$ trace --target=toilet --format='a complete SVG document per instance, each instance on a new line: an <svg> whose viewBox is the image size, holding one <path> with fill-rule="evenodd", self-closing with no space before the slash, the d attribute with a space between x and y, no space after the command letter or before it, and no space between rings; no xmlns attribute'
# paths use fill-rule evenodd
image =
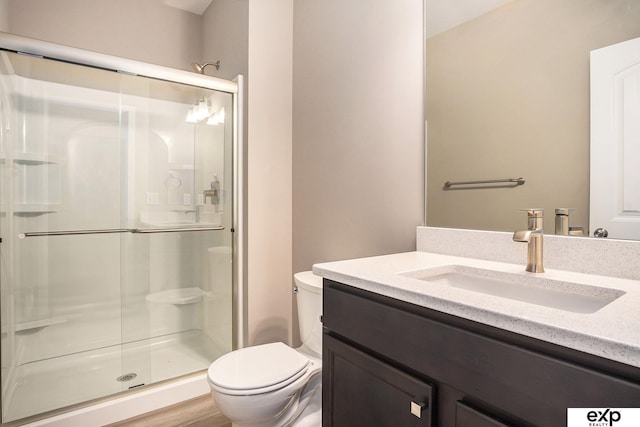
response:
<svg viewBox="0 0 640 427"><path fill-rule="evenodd" d="M303 425L310 425L309 420L317 419L319 426L320 412L322 350L322 325L320 319L322 311L322 278L309 271L294 274L295 285L294 289L297 299L300 335L303 345L294 349L280 342L248 347L230 352L214 361L209 368L207 375L210 388L217 407L225 416L231 420L234 427L250 426L255 427L266 427L295 426L298 421Z"/></svg>

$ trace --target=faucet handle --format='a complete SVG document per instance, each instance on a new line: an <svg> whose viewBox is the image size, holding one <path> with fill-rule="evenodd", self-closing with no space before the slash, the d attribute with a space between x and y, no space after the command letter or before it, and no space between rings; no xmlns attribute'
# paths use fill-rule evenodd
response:
<svg viewBox="0 0 640 427"><path fill-rule="evenodd" d="M517 211L522 212L527 212L528 217L531 218L543 218L544 214L544 209L542 208L529 208L527 209L520 209Z"/></svg>
<svg viewBox="0 0 640 427"><path fill-rule="evenodd" d="M570 212L575 210L575 208L556 208L555 210L555 214L558 215L570 216Z"/></svg>
<svg viewBox="0 0 640 427"><path fill-rule="evenodd" d="M527 212L528 220L528 229L530 230L543 229L543 224L544 208L530 208L528 209L520 209L519 212Z"/></svg>
<svg viewBox="0 0 640 427"><path fill-rule="evenodd" d="M570 233L569 217L571 211L576 210L573 208L555 208L555 235L569 235Z"/></svg>

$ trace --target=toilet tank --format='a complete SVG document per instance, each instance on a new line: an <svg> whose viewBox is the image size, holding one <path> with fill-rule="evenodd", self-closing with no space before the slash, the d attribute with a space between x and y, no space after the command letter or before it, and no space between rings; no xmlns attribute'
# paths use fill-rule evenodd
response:
<svg viewBox="0 0 640 427"><path fill-rule="evenodd" d="M320 318L322 311L322 278L314 274L310 271L296 273L294 276L295 284L297 288L297 304L299 328L300 336L304 346L318 355L322 355L322 325Z"/></svg>

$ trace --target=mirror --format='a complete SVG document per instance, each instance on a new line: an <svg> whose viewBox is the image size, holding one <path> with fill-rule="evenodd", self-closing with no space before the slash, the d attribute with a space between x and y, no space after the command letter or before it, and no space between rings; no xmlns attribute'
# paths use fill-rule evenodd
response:
<svg viewBox="0 0 640 427"><path fill-rule="evenodd" d="M545 208L545 233L554 234L554 214L556 208L571 208L570 225L588 230L590 201L590 51L631 39L640 37L640 2L636 0L450 0L425 0L426 26L426 86L425 111L427 124L426 221L427 226L502 231L512 231L526 227L526 214L517 210L529 208ZM524 183L514 182L456 185L446 188L445 182L523 178Z"/></svg>

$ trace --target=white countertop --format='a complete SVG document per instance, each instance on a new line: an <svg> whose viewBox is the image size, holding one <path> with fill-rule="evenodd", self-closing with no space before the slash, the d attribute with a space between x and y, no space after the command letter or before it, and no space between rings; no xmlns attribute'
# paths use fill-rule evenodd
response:
<svg viewBox="0 0 640 427"><path fill-rule="evenodd" d="M576 313L434 283L397 274L403 272L450 265L473 267L523 275L523 280L534 273L524 272L524 265L512 264L424 252L408 252L397 254L318 264L313 265L314 273L331 280L414 304L524 335L630 365L640 368L640 281L549 269L544 273L535 275L549 279L601 287L621 291L626 293L594 313Z"/></svg>

